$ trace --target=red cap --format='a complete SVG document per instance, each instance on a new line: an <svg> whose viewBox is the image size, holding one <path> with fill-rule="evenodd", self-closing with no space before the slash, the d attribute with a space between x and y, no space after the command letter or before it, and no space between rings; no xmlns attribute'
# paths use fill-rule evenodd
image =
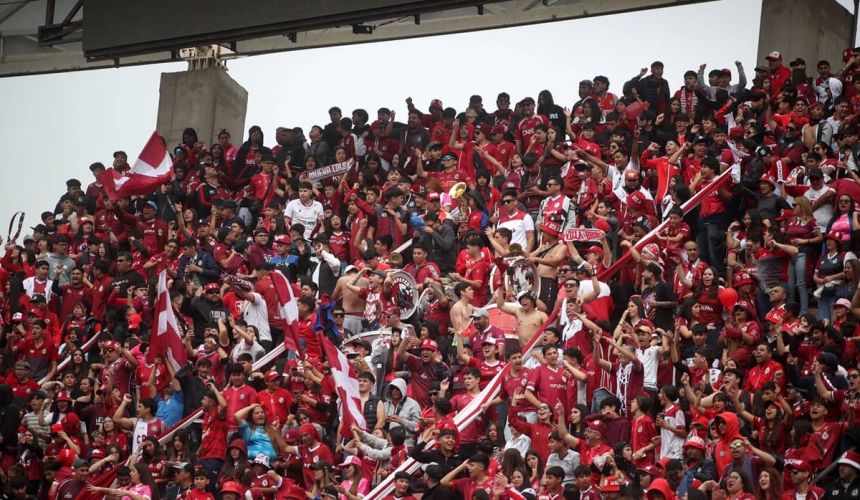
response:
<svg viewBox="0 0 860 500"><path fill-rule="evenodd" d="M442 101L439 99L433 99L431 102L429 107L432 109L432 108L436 108L441 110L444 109Z"/></svg>
<svg viewBox="0 0 860 500"><path fill-rule="evenodd" d="M69 467L73 464L76 456L75 452L69 448L64 448L59 451L57 456L57 460L61 465Z"/></svg>
<svg viewBox="0 0 860 500"><path fill-rule="evenodd" d="M289 245L291 242L289 235L283 234L275 237L274 242L277 244L282 244Z"/></svg>
<svg viewBox="0 0 860 500"><path fill-rule="evenodd" d="M315 434L317 433L316 429L313 424L309 423L304 423L306 424L302 424L299 428L299 435L310 434Z"/></svg>
<svg viewBox="0 0 860 500"><path fill-rule="evenodd" d="M734 286L740 286L748 284L752 284L754 282L750 274L746 272L739 272L735 277L733 281Z"/></svg>
<svg viewBox="0 0 860 500"><path fill-rule="evenodd" d="M138 314L132 314L127 318L128 328L133 329L139 328L140 324L142 320L141 316Z"/></svg>
<svg viewBox="0 0 860 500"><path fill-rule="evenodd" d="M645 195L641 191L637 190L627 195L626 199L626 203L631 206L638 208L641 208L644 204L646 200ZM637 176L638 179L638 173Z"/></svg>
<svg viewBox="0 0 860 500"><path fill-rule="evenodd" d="M809 472L813 471L810 465L807 461L803 460L798 460L794 459L792 460L786 460L786 465L784 466L788 469L794 469Z"/></svg>
<svg viewBox="0 0 860 500"><path fill-rule="evenodd" d="M420 350L426 350L437 351L438 347L437 342L433 340L428 338L423 340L420 347Z"/></svg>
<svg viewBox="0 0 860 500"><path fill-rule="evenodd" d="M278 380L281 378L281 374L273 370L269 371L265 374L265 379L267 382L272 381Z"/></svg>
<svg viewBox="0 0 860 500"><path fill-rule="evenodd" d="M293 427L288 429L284 437L285 442L288 444L294 444L298 441L300 434L298 428Z"/></svg>
<svg viewBox="0 0 860 500"><path fill-rule="evenodd" d="M390 308L385 310L386 317L387 316L398 316L402 313L398 307L392 307Z"/></svg>
<svg viewBox="0 0 860 500"><path fill-rule="evenodd" d="M639 469L647 474L651 475L653 478L657 478L662 477L662 472L656 465L651 464Z"/></svg>
<svg viewBox="0 0 860 500"><path fill-rule="evenodd" d="M842 233L839 231L831 231L826 235L825 239L832 239L837 241L840 242L842 241Z"/></svg>
<svg viewBox="0 0 860 500"><path fill-rule="evenodd" d="M243 489L238 482L234 481L225 481L221 488L221 493L234 493L240 495L240 496L244 494Z"/></svg>
<svg viewBox="0 0 860 500"><path fill-rule="evenodd" d="M586 254L589 253L594 253L598 254L598 256L602 258L604 256L604 252L602 247L595 245L590 247L586 250Z"/></svg>
<svg viewBox="0 0 860 500"><path fill-rule="evenodd" d="M597 219L595 220L593 224L595 228L601 230L605 232L611 231L611 227L607 221L603 219Z"/></svg>
<svg viewBox="0 0 860 500"><path fill-rule="evenodd" d="M504 134L508 131L504 125L495 125L491 130L491 134L493 135L500 134Z"/></svg>
<svg viewBox="0 0 860 500"><path fill-rule="evenodd" d="M64 431L61 423L57 423L50 425L50 433L55 434L57 434Z"/></svg>
<svg viewBox="0 0 860 500"><path fill-rule="evenodd" d="M488 125L484 124L480 124L476 129L476 130L481 132L482 133L486 136L490 136L491 134L491 130L492 130Z"/></svg>
<svg viewBox="0 0 860 500"><path fill-rule="evenodd" d="M61 401L72 402L70 395L67 391L62 391L58 393L56 397L56 401Z"/></svg>
<svg viewBox="0 0 860 500"><path fill-rule="evenodd" d="M734 306L734 308L740 308L746 311L750 314L754 314L755 309L752 303L748 300L744 299L739 299Z"/></svg>
<svg viewBox="0 0 860 500"><path fill-rule="evenodd" d="M695 436L690 436L686 441L682 447L692 447L697 448L701 450L705 450L705 445L704 441L701 437Z"/></svg>
<svg viewBox="0 0 860 500"><path fill-rule="evenodd" d="M220 290L220 286L217 282L213 282L207 284L203 287L204 291L215 290Z"/></svg>
<svg viewBox="0 0 860 500"><path fill-rule="evenodd" d="M440 197L439 193L435 192L431 192L427 194L426 199L428 201L439 201Z"/></svg>
<svg viewBox="0 0 860 500"><path fill-rule="evenodd" d="M841 465L847 465L852 467L860 471L860 453L853 451L848 451L837 461Z"/></svg>
<svg viewBox="0 0 860 500"><path fill-rule="evenodd" d="M787 220L794 216L794 211L791 209L785 208L780 211L776 218L777 221L782 221Z"/></svg>
<svg viewBox="0 0 860 500"><path fill-rule="evenodd" d="M105 457L105 453L102 449L98 448L94 448L91 453L91 458L94 459L100 459Z"/></svg>
<svg viewBox="0 0 860 500"><path fill-rule="evenodd" d="M629 169L624 172L624 179L627 180L638 180L639 178L639 173L637 170L633 169Z"/></svg>
<svg viewBox="0 0 860 500"><path fill-rule="evenodd" d="M776 181L769 175L765 173L761 176L759 180L761 181L770 183L775 189L776 185Z"/></svg>
<svg viewBox="0 0 860 500"><path fill-rule="evenodd" d="M605 423L601 420L592 420L587 422L588 429L600 432L602 436L606 435L607 428Z"/></svg>
<svg viewBox="0 0 860 500"><path fill-rule="evenodd" d="M110 350L115 350L119 348L119 344L115 341L111 340L107 342L106 343L104 347L104 348Z"/></svg>

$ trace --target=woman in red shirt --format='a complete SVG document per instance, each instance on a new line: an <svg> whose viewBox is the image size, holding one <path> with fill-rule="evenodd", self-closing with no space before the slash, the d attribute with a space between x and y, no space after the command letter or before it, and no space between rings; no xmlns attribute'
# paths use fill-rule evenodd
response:
<svg viewBox="0 0 860 500"><path fill-rule="evenodd" d="M703 271L701 280L695 287L693 294L700 308L700 318L701 322L708 326L708 330L714 330L719 328L723 324L722 315L723 307L718 297L719 287L716 276L716 272L714 268L709 268Z"/></svg>

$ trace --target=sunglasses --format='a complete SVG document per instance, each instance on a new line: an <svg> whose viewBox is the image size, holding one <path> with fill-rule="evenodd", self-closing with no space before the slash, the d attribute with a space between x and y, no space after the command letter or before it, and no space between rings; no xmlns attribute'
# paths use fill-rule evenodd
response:
<svg viewBox="0 0 860 500"><path fill-rule="evenodd" d="M505 199L507 200L503 200L503 203L507 204L508 203L514 202L517 200L515 199Z"/></svg>
<svg viewBox="0 0 860 500"><path fill-rule="evenodd" d="M854 373L848 375L848 379L856 379L860 378L860 374Z"/></svg>
<svg viewBox="0 0 860 500"><path fill-rule="evenodd" d="M792 475L802 472L806 472L799 469L792 469L790 472L791 476Z"/></svg>
<svg viewBox="0 0 860 500"><path fill-rule="evenodd" d="M341 313L335 313L334 312L333 317L345 317L345 314Z"/></svg>

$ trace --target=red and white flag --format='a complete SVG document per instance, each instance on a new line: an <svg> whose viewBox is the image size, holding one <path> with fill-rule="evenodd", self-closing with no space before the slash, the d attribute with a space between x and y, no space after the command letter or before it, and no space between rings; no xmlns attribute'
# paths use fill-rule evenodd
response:
<svg viewBox="0 0 860 500"><path fill-rule="evenodd" d="M122 176L112 168L106 170L98 178L110 200L114 201L127 196L138 195L148 195L152 193L161 185L170 180L172 173L172 166L173 162L168 152L163 139L159 136L157 132L153 132L140 154L136 162L126 176Z"/></svg>
<svg viewBox="0 0 860 500"><path fill-rule="evenodd" d="M357 373L355 369L348 361L344 353L332 344L327 338L323 337L322 341L326 357L329 363L340 403L341 433L343 437L352 437L351 426L355 425L366 431L366 422L362 410L362 405L357 378Z"/></svg>
<svg viewBox="0 0 860 500"><path fill-rule="evenodd" d="M149 348L146 354L147 361L151 363L155 361L155 356L161 356L165 363L171 363L174 369L178 371L187 361L187 355L173 307L167 285L167 273L164 269L159 275L157 287L157 296L154 308L153 329Z"/></svg>
<svg viewBox="0 0 860 500"><path fill-rule="evenodd" d="M296 352L300 352L298 328L298 321L299 317L297 300L292 286L287 278L278 269L271 273L270 277L274 286L278 302L278 318L283 321L285 347L289 350Z"/></svg>

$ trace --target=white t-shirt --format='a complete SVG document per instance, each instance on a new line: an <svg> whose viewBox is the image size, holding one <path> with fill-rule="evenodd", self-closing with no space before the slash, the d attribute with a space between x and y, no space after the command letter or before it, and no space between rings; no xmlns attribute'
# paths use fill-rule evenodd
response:
<svg viewBox="0 0 860 500"><path fill-rule="evenodd" d="M322 204L312 199L310 205L304 205L300 199L294 199L287 204L283 214L286 217L290 218L292 224L299 223L305 226L304 239L310 239L319 217L324 211Z"/></svg>
<svg viewBox="0 0 860 500"><path fill-rule="evenodd" d="M683 455L683 445L685 438L674 433L664 428L660 428L660 458L674 458L681 459ZM680 428L685 426L685 417L683 412L678 405L674 405L668 409L663 410L664 417L668 427L675 428Z"/></svg>
<svg viewBox="0 0 860 500"><path fill-rule="evenodd" d="M245 301L243 305L243 318L247 324L256 327L258 331L258 341L271 341L272 339L268 318L267 304L264 298L259 294L255 292L251 292L254 298L253 302L249 301Z"/></svg>
<svg viewBox="0 0 860 500"><path fill-rule="evenodd" d="M828 203L813 211L813 216L821 232L824 233L829 222L833 215L833 205ZM829 192L834 192L834 188L828 187L825 183L820 190L816 190L811 187L804 193L804 195L812 205L815 201Z"/></svg>
<svg viewBox="0 0 860 500"><path fill-rule="evenodd" d="M657 374L660 346L651 346L643 350L638 348L635 350L638 360L643 364L643 384L644 388L657 389Z"/></svg>
<svg viewBox="0 0 860 500"><path fill-rule="evenodd" d="M509 229L512 233L511 244L519 244L525 250L527 246L527 233L535 230L534 222L530 215L524 212L519 211L512 216L510 216L505 213L501 213L499 222L497 227Z"/></svg>

